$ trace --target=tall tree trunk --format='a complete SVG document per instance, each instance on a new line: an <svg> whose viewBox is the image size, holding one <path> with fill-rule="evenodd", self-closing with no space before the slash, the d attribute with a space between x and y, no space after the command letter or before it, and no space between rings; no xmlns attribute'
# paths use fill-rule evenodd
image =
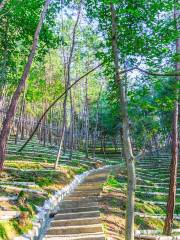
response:
<svg viewBox="0 0 180 240"><path fill-rule="evenodd" d="M23 140L25 139L25 124L26 126L25 121L25 115L24 115L21 125L21 134L20 139ZM26 102L25 104L24 102L24 106L23 113L25 113Z"/></svg>
<svg viewBox="0 0 180 240"><path fill-rule="evenodd" d="M86 77L85 84L85 150L86 158L90 157L89 156L89 141L88 143L89 139L89 118L88 103L88 82Z"/></svg>
<svg viewBox="0 0 180 240"><path fill-rule="evenodd" d="M70 139L70 143L69 147L70 149L69 160L73 159L72 158L72 154L74 146L74 112L73 99L72 92L70 89L70 97L71 113L71 117L70 132L70 137L69 141Z"/></svg>
<svg viewBox="0 0 180 240"><path fill-rule="evenodd" d="M22 97L22 101L21 105L19 118L18 120L16 133L15 140L15 144L17 144L19 135L19 131L22 129L23 121L23 116L25 108L25 98L26 92L25 89Z"/></svg>
<svg viewBox="0 0 180 240"><path fill-rule="evenodd" d="M135 188L135 184L136 180L135 173L135 166L130 137L129 126L128 117L127 106L123 84L122 80L120 76L119 67L119 56L117 44L117 30L116 15L116 11L114 6L111 2L110 7L112 22L112 50L114 62L115 70L115 78L117 86L119 86L120 96L121 114L123 133L123 145L127 166L128 181L127 192L127 197L126 218L126 237L125 235L126 240L133 240L134 238L134 210Z"/></svg>
<svg viewBox="0 0 180 240"><path fill-rule="evenodd" d="M50 111L50 115L49 113L50 117L49 126L48 137L48 141L51 146L52 144L52 136L53 126L52 119L53 121L52 114L53 116L52 112L52 108Z"/></svg>
<svg viewBox="0 0 180 240"><path fill-rule="evenodd" d="M6 147L9 133L11 128L12 122L16 112L16 108L18 103L18 101L23 90L31 67L36 50L42 25L48 9L49 3L50 5L50 0L46 0L40 18L38 25L36 29L35 33L31 50L28 59L27 63L25 67L21 78L18 86L12 97L9 107L7 111L5 119L4 118L2 129L0 135L0 170L4 169L3 168L3 165L5 158Z"/></svg>
<svg viewBox="0 0 180 240"><path fill-rule="evenodd" d="M67 66L67 72L65 74L65 89L68 90L70 86L70 71L72 59L73 54L75 45L76 34L76 30L78 25L79 20L81 11L81 2L80 0L79 7L77 15L77 18L73 29L72 38L72 42L71 44L69 56ZM67 109L66 111L67 105L67 99L68 93L67 91L64 98L63 109L64 107L63 116L63 124L61 137L58 154L56 159L55 166L54 164L55 169L57 168L59 161L59 160L61 156L62 147L64 142L66 127Z"/></svg>
<svg viewBox="0 0 180 240"><path fill-rule="evenodd" d="M93 152L92 155L94 159L95 157L96 149L97 131L98 127L99 115L99 103L101 95L102 89L102 87L101 87L97 101L96 108L96 119L95 128L93 134L92 148Z"/></svg>
<svg viewBox="0 0 180 240"><path fill-rule="evenodd" d="M96 112L96 119L95 128L93 132L93 147L92 145L93 149L93 155L92 153L94 159L95 157L96 150L97 136L97 132L99 117L99 103L100 95L99 93L99 97L97 101Z"/></svg>
<svg viewBox="0 0 180 240"><path fill-rule="evenodd" d="M172 136L172 156L170 170L169 194L168 196L167 207L167 213L165 221L164 232L164 234L169 235L171 235L172 231L173 218L175 206L176 198L176 185L177 177L178 157L178 107L178 96L177 83L179 83L180 79L179 75L178 77L177 75L175 82L175 94L176 98L174 108L173 115ZM179 32L180 29L180 10L176 10L177 6L175 6L175 11L174 16L176 23L176 27ZM176 41L176 52L177 56L179 57L180 51L180 39L179 37ZM177 72L179 72L180 70L180 62L178 57L178 59L175 67ZM176 0L176 4L180 4L180 0Z"/></svg>

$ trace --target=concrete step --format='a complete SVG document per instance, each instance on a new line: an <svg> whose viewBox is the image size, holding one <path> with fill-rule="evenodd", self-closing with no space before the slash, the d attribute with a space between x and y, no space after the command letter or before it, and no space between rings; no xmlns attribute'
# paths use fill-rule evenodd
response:
<svg viewBox="0 0 180 240"><path fill-rule="evenodd" d="M94 206L92 207L96 206L97 208L98 204L96 200L95 202L93 201L85 201L87 200L83 201L76 201L68 200L64 200L62 204L61 205L60 204L61 208L74 208L85 207L89 207Z"/></svg>
<svg viewBox="0 0 180 240"><path fill-rule="evenodd" d="M55 220L51 221L51 227L64 226L80 226L85 225L100 224L101 222L101 218L99 217L91 217L89 218L79 218L68 220L70 219L66 220Z"/></svg>
<svg viewBox="0 0 180 240"><path fill-rule="evenodd" d="M76 191L70 195L74 197L87 196L98 196L100 193L99 189L98 191L88 190L89 191L83 190L85 191Z"/></svg>
<svg viewBox="0 0 180 240"><path fill-rule="evenodd" d="M92 183L86 182L88 183L83 183L81 184L81 188L84 188L86 190L93 190L94 188L97 189L102 189L104 182L96 183Z"/></svg>
<svg viewBox="0 0 180 240"><path fill-rule="evenodd" d="M105 240L104 234L101 232L97 232L99 233L93 233L81 234L65 235L52 235L46 236L46 237L42 239L45 240Z"/></svg>
<svg viewBox="0 0 180 240"><path fill-rule="evenodd" d="M102 230L102 225L100 224L93 224L91 225L87 225L83 226L79 225L75 226L56 227L50 227L47 232L46 235L55 235L53 234L58 235L62 234L64 235L69 234L73 235L72 234L91 233L101 232Z"/></svg>
<svg viewBox="0 0 180 240"><path fill-rule="evenodd" d="M64 219L62 220L69 219L85 218L96 217L100 217L100 212L98 211L92 211L90 212L83 212L67 213L59 213L55 215L54 220L59 220Z"/></svg>
<svg viewBox="0 0 180 240"><path fill-rule="evenodd" d="M102 190L102 186L95 186L94 184L90 185L81 184L80 186L76 188L76 191L87 191L85 192L92 191L101 191Z"/></svg>
<svg viewBox="0 0 180 240"><path fill-rule="evenodd" d="M97 180L95 179L99 180L103 180L107 178L107 174L102 173L98 173L100 174L92 175L88 176L86 179L87 181L92 180Z"/></svg>
<svg viewBox="0 0 180 240"><path fill-rule="evenodd" d="M83 200L86 201L98 201L99 196L73 196L71 195L65 198L66 200L79 201Z"/></svg>
<svg viewBox="0 0 180 240"><path fill-rule="evenodd" d="M94 184L100 183L104 183L105 182L107 178L103 178L105 177L101 178L95 179L97 178L93 179L88 179L83 182L84 184L86 183L90 184L88 183L96 183Z"/></svg>
<svg viewBox="0 0 180 240"><path fill-rule="evenodd" d="M93 206L89 207L84 207L70 208L61 208L59 212L60 213L67 213L82 212L86 212L97 211L100 209L96 206Z"/></svg>
<svg viewBox="0 0 180 240"><path fill-rule="evenodd" d="M64 199L60 206L60 211L56 214L52 220L45 236L43 239L48 240L64 240L68 239L75 240L105 240L104 234L102 230L102 226L101 222L100 213L98 206L98 200L103 184L106 180L108 175L113 168L100 171L97 172L86 177L85 181L82 182L76 189L76 190Z"/></svg>

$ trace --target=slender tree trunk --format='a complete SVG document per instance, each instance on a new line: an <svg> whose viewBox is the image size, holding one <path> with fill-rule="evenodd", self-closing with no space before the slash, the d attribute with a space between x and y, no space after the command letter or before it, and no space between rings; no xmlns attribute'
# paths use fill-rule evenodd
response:
<svg viewBox="0 0 180 240"><path fill-rule="evenodd" d="M104 135L103 140L103 150L105 157L106 155L106 135Z"/></svg>
<svg viewBox="0 0 180 240"><path fill-rule="evenodd" d="M113 138L112 136L112 141L115 152L116 154L117 152L117 147L116 140L116 136L114 136Z"/></svg>
<svg viewBox="0 0 180 240"><path fill-rule="evenodd" d="M4 33L2 44L4 50L3 53L3 60L1 64L1 79L0 92L3 92L3 90L7 80L7 71L8 55L9 55L8 50L8 42L9 24L8 18L4 18L6 19L3 21L2 22L2 26L4 22ZM2 91L1 89L2 87Z"/></svg>
<svg viewBox="0 0 180 240"><path fill-rule="evenodd" d="M85 150L86 158L90 157L89 156L89 141L88 143L89 139L89 118L88 103L88 82L86 77L85 84Z"/></svg>
<svg viewBox="0 0 180 240"><path fill-rule="evenodd" d="M4 169L3 168L3 165L5 158L6 147L9 133L11 128L12 122L16 112L16 108L18 103L18 101L23 90L31 67L36 50L42 25L48 9L49 3L50 5L50 0L46 0L44 6L43 10L41 14L39 22L37 27L35 33L31 50L28 59L27 63L25 67L21 78L18 86L12 97L5 119L4 118L2 129L0 135L0 170Z"/></svg>
<svg viewBox="0 0 180 240"><path fill-rule="evenodd" d="M49 126L50 124L49 129L48 136L48 140L50 144L51 146L52 144L52 134L53 128L52 119L53 121L52 114L53 116L52 111L51 109L50 111L50 121Z"/></svg>
<svg viewBox="0 0 180 240"><path fill-rule="evenodd" d="M58 152L57 158L55 163L54 168L57 169L60 157L61 157L62 150L64 137L65 131L65 124L63 124L62 132L61 139Z"/></svg>
<svg viewBox="0 0 180 240"><path fill-rule="evenodd" d="M127 197L126 218L126 237L125 235L126 240L133 240L134 238L134 211L135 189L135 184L136 180L135 173L135 166L130 137L129 126L128 117L127 106L123 84L119 71L119 56L117 44L117 30L116 15L116 11L114 6L111 2L110 7L112 22L112 49L114 62L115 70L115 77L116 83L119 87L120 95L121 115L123 131L123 144L124 150L127 166L128 181L127 192Z"/></svg>
<svg viewBox="0 0 180 240"><path fill-rule="evenodd" d="M47 120L47 116L45 116L45 118L43 120L42 131L43 129L42 139L43 145L46 146L47 134L47 125L46 127ZM43 102L44 110L47 108L47 101L46 98L44 104Z"/></svg>
<svg viewBox="0 0 180 240"><path fill-rule="evenodd" d="M176 198L176 185L177 177L178 157L178 114L179 116L178 109L178 92L176 84L180 82L180 77L178 76L176 77L175 86L175 94L176 98L174 108L173 115L172 136L172 157L170 169L170 173L169 192L167 204L167 213L165 221L164 232L164 234L169 235L171 235L172 231L173 218L175 206ZM176 5L175 10L174 16L176 23L176 27L179 32L180 29L180 10L176 10L177 6ZM176 53L178 57L180 53L180 39L179 37L176 41ZM180 63L179 59L176 63L176 71L179 72L180 70ZM177 0L176 4L180 4L180 0Z"/></svg>
<svg viewBox="0 0 180 240"><path fill-rule="evenodd" d="M70 85L70 71L72 59L73 54L75 45L76 33L77 28L80 16L81 10L81 2L80 0L79 7L77 17L73 30L72 39L72 43L70 49L70 50L67 67L67 72L65 74L65 87L66 91L69 89ZM66 92L65 96L64 101L63 108L64 106L63 119L63 124L61 137L59 149L55 164L55 168L57 168L59 161L59 160L61 156L61 152L64 141L65 136L66 126L67 110L66 111L67 105L67 100L68 92Z"/></svg>
<svg viewBox="0 0 180 240"><path fill-rule="evenodd" d="M93 158L95 158L96 149L97 131L98 126L99 114L99 101L100 95L97 101L96 115L96 119L95 128L93 134Z"/></svg>
<svg viewBox="0 0 180 240"><path fill-rule="evenodd" d="M1 69L1 76L0 93L0 109L3 109L4 96L5 91L5 87L7 76L7 70L8 54L8 38L9 24L8 19L5 19L4 24L4 34L2 44L4 49L3 54L3 60L0 67ZM5 106L4 109L6 109Z"/></svg>
<svg viewBox="0 0 180 240"><path fill-rule="evenodd" d="M157 139L157 137L154 133L153 137L155 149L156 154L159 156L159 147Z"/></svg>
<svg viewBox="0 0 180 240"><path fill-rule="evenodd" d="M22 129L23 115L25 107L25 92L24 90L24 94L23 94L21 106L20 113L17 125L17 127L15 139L15 144L17 144L19 135L19 130L21 130Z"/></svg>
<svg viewBox="0 0 180 240"><path fill-rule="evenodd" d="M18 151L21 152L32 139L39 127L43 119L53 106L61 99L65 96L68 91L84 78L91 73L97 69L101 66L103 65L101 64L99 64L88 72L83 75L73 82L62 94L53 101L43 113L40 117L31 133L31 134L27 140L23 145Z"/></svg>
<svg viewBox="0 0 180 240"><path fill-rule="evenodd" d="M97 98L96 113L96 119L95 128L93 134L93 140L92 138L93 142L92 140L93 150L93 158L95 158L96 147L97 133L98 126L99 116L99 103L101 95L102 87L99 93L98 100Z"/></svg>
<svg viewBox="0 0 180 240"><path fill-rule="evenodd" d="M25 139L25 114L23 120L22 118L21 127L21 135L20 139L23 140ZM24 102L24 106L23 113L25 113L26 102L25 104Z"/></svg>
<svg viewBox="0 0 180 240"><path fill-rule="evenodd" d="M70 142L70 146L69 144L70 152L69 157L70 161L72 159L72 155L74 144L74 112L73 99L72 92L70 89L70 97L71 113L71 117L70 132L70 140L69 138Z"/></svg>

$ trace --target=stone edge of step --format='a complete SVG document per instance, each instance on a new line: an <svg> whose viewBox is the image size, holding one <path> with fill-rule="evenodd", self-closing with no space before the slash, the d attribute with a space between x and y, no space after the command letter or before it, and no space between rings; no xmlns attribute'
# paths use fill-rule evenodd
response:
<svg viewBox="0 0 180 240"><path fill-rule="evenodd" d="M135 230L135 238L142 239L157 240L180 240L180 236L179 235L177 236L164 236L160 235L161 233L161 231L159 230ZM180 230L180 229L173 229L173 232L176 232L176 230Z"/></svg>
<svg viewBox="0 0 180 240"><path fill-rule="evenodd" d="M35 219L32 224L33 224L33 226L31 230L26 234L21 235L21 236L14 238L14 240L33 240L38 238L42 240L41 236L43 233L48 221L50 214L58 211L60 202L64 199L64 197L68 195L73 192L76 187L88 176L93 173L95 173L99 171L104 170L108 168L115 167L111 165L107 165L97 169L92 169L83 173L79 175L76 175L71 183L62 189L58 191L57 190L53 196L52 196L47 200L45 200L43 207L39 207L37 208L38 212L35 217Z"/></svg>
<svg viewBox="0 0 180 240"><path fill-rule="evenodd" d="M135 234L135 238L141 239L145 240L143 239L152 240L180 240L180 236L164 236L150 235L143 235L139 234L141 235Z"/></svg>
<svg viewBox="0 0 180 240"><path fill-rule="evenodd" d="M92 240L92 237L97 239L102 239L106 240L105 239L103 232L99 232L95 234L90 233L86 234L84 234L84 233L77 236L77 234L73 234L73 236L71 235L65 235L67 236L63 235L62 237L59 237L59 235L50 235L44 238L44 240L68 240L70 239L75 240L84 239L84 238Z"/></svg>
<svg viewBox="0 0 180 240"><path fill-rule="evenodd" d="M53 229L55 230L58 229L56 230L67 229L65 230L69 229L86 228L84 229L89 228L93 228L100 227L101 229L102 225L99 223L95 224L83 225L79 225L65 226L52 226L47 230L53 230Z"/></svg>

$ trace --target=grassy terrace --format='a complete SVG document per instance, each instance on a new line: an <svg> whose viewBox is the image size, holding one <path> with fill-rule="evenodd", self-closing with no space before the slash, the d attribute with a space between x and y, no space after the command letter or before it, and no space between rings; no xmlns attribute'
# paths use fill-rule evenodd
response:
<svg viewBox="0 0 180 240"><path fill-rule="evenodd" d="M37 211L37 206L41 206L46 199L57 190L61 189L71 181L75 175L81 173L89 168L101 166L105 164L121 164L121 170L119 174L112 173L109 177L104 187L102 195L101 207L105 231L108 236L113 236L117 239L124 239L126 199L126 192L127 180L124 162L120 156L120 153L115 153L111 152L104 154L99 149L96 154L96 159L86 159L84 152L73 151L72 160L69 160L69 152L64 153L60 161L60 165L56 171L53 170L54 163L58 149L56 146L44 146L35 140L28 145L21 154L16 151L23 144L23 140L16 146L13 139L10 139L8 147L8 155L4 172L1 173L0 192L0 197L12 197L17 196L16 200L5 201L1 202L1 211L16 211L20 213L20 217L18 218L6 221L0 221L0 239L10 240L15 236L28 231L31 227L32 220ZM135 228L141 230L145 229L162 230L164 222L164 217L166 213L166 205L168 189L168 183L170 156L168 155L150 157L146 156L136 163L137 179L136 198L135 213L136 211L135 224ZM177 190L177 198L175 214L179 214L180 210L180 172L178 169ZM180 228L180 221L175 219L173 229ZM28 186L22 183L30 183ZM20 184L10 184L14 182ZM140 215L145 213L145 216Z"/></svg>
<svg viewBox="0 0 180 240"><path fill-rule="evenodd" d="M137 178L136 199L135 210L136 214L135 219L135 229L144 230L163 230L164 222L164 218L166 214L166 205L168 190L168 182L170 157L167 153L167 155L160 157L157 156L152 158L146 157L140 160L136 163L137 167ZM104 223L104 227L106 231L106 235L110 237L113 232L115 239L124 239L125 223L126 196L126 192L127 182L126 173L125 169L121 168L121 173L117 175L112 174L104 186L104 190L102 196L102 211ZM179 216L180 210L180 178L178 178L177 188L177 194L176 203L175 214ZM176 229L180 228L180 219L174 221L173 228ZM161 167L161 163L166 164L167 168ZM180 167L178 170L178 176L180 176ZM177 235L176 231L173 235Z"/></svg>
<svg viewBox="0 0 180 240"><path fill-rule="evenodd" d="M13 239L14 236L21 234L28 231L31 227L31 222L33 218L37 211L37 206L41 206L46 199L57 190L62 189L66 185L70 183L75 175L83 172L86 168L81 167L64 166L60 166L57 171L49 171L49 164L34 163L26 162L17 163L13 162L11 163L7 163L6 166L14 168L18 170L14 170L9 169L2 172L0 178L3 179L3 184L1 184L0 189L0 197L12 197L16 196L18 198L15 200L5 201L1 201L0 211L16 211L20 213L20 217L18 218L6 221L0 221L0 239ZM18 182L19 184L28 183L34 183L30 186L20 185L16 186L14 183L12 186L11 182ZM17 171L20 169L28 170L31 172L21 171ZM26 192L27 189L30 192ZM48 172L45 171L48 170ZM7 184L4 183L7 182Z"/></svg>
<svg viewBox="0 0 180 240"><path fill-rule="evenodd" d="M12 136L9 140L7 151L7 158L6 162L19 161L29 161L34 162L49 163L54 164L55 161L57 156L58 150L58 146L53 146L49 145L45 146L36 139L34 139L24 148L22 152L18 152L18 151L25 141L24 140L20 140L18 141L18 145L15 144L15 140ZM72 155L72 159L70 162L69 157L70 153L67 151L64 153L60 160L60 164L64 164L74 166L83 165L81 166L86 166L95 167L96 162L97 160L103 164L115 164L119 163L122 158L118 156L114 153L112 148L109 149L110 153L109 154L105 154L101 153L100 148L97 152L98 159L92 159L91 157L91 153L89 154L90 156L87 160L85 154L81 152L74 150Z"/></svg>

